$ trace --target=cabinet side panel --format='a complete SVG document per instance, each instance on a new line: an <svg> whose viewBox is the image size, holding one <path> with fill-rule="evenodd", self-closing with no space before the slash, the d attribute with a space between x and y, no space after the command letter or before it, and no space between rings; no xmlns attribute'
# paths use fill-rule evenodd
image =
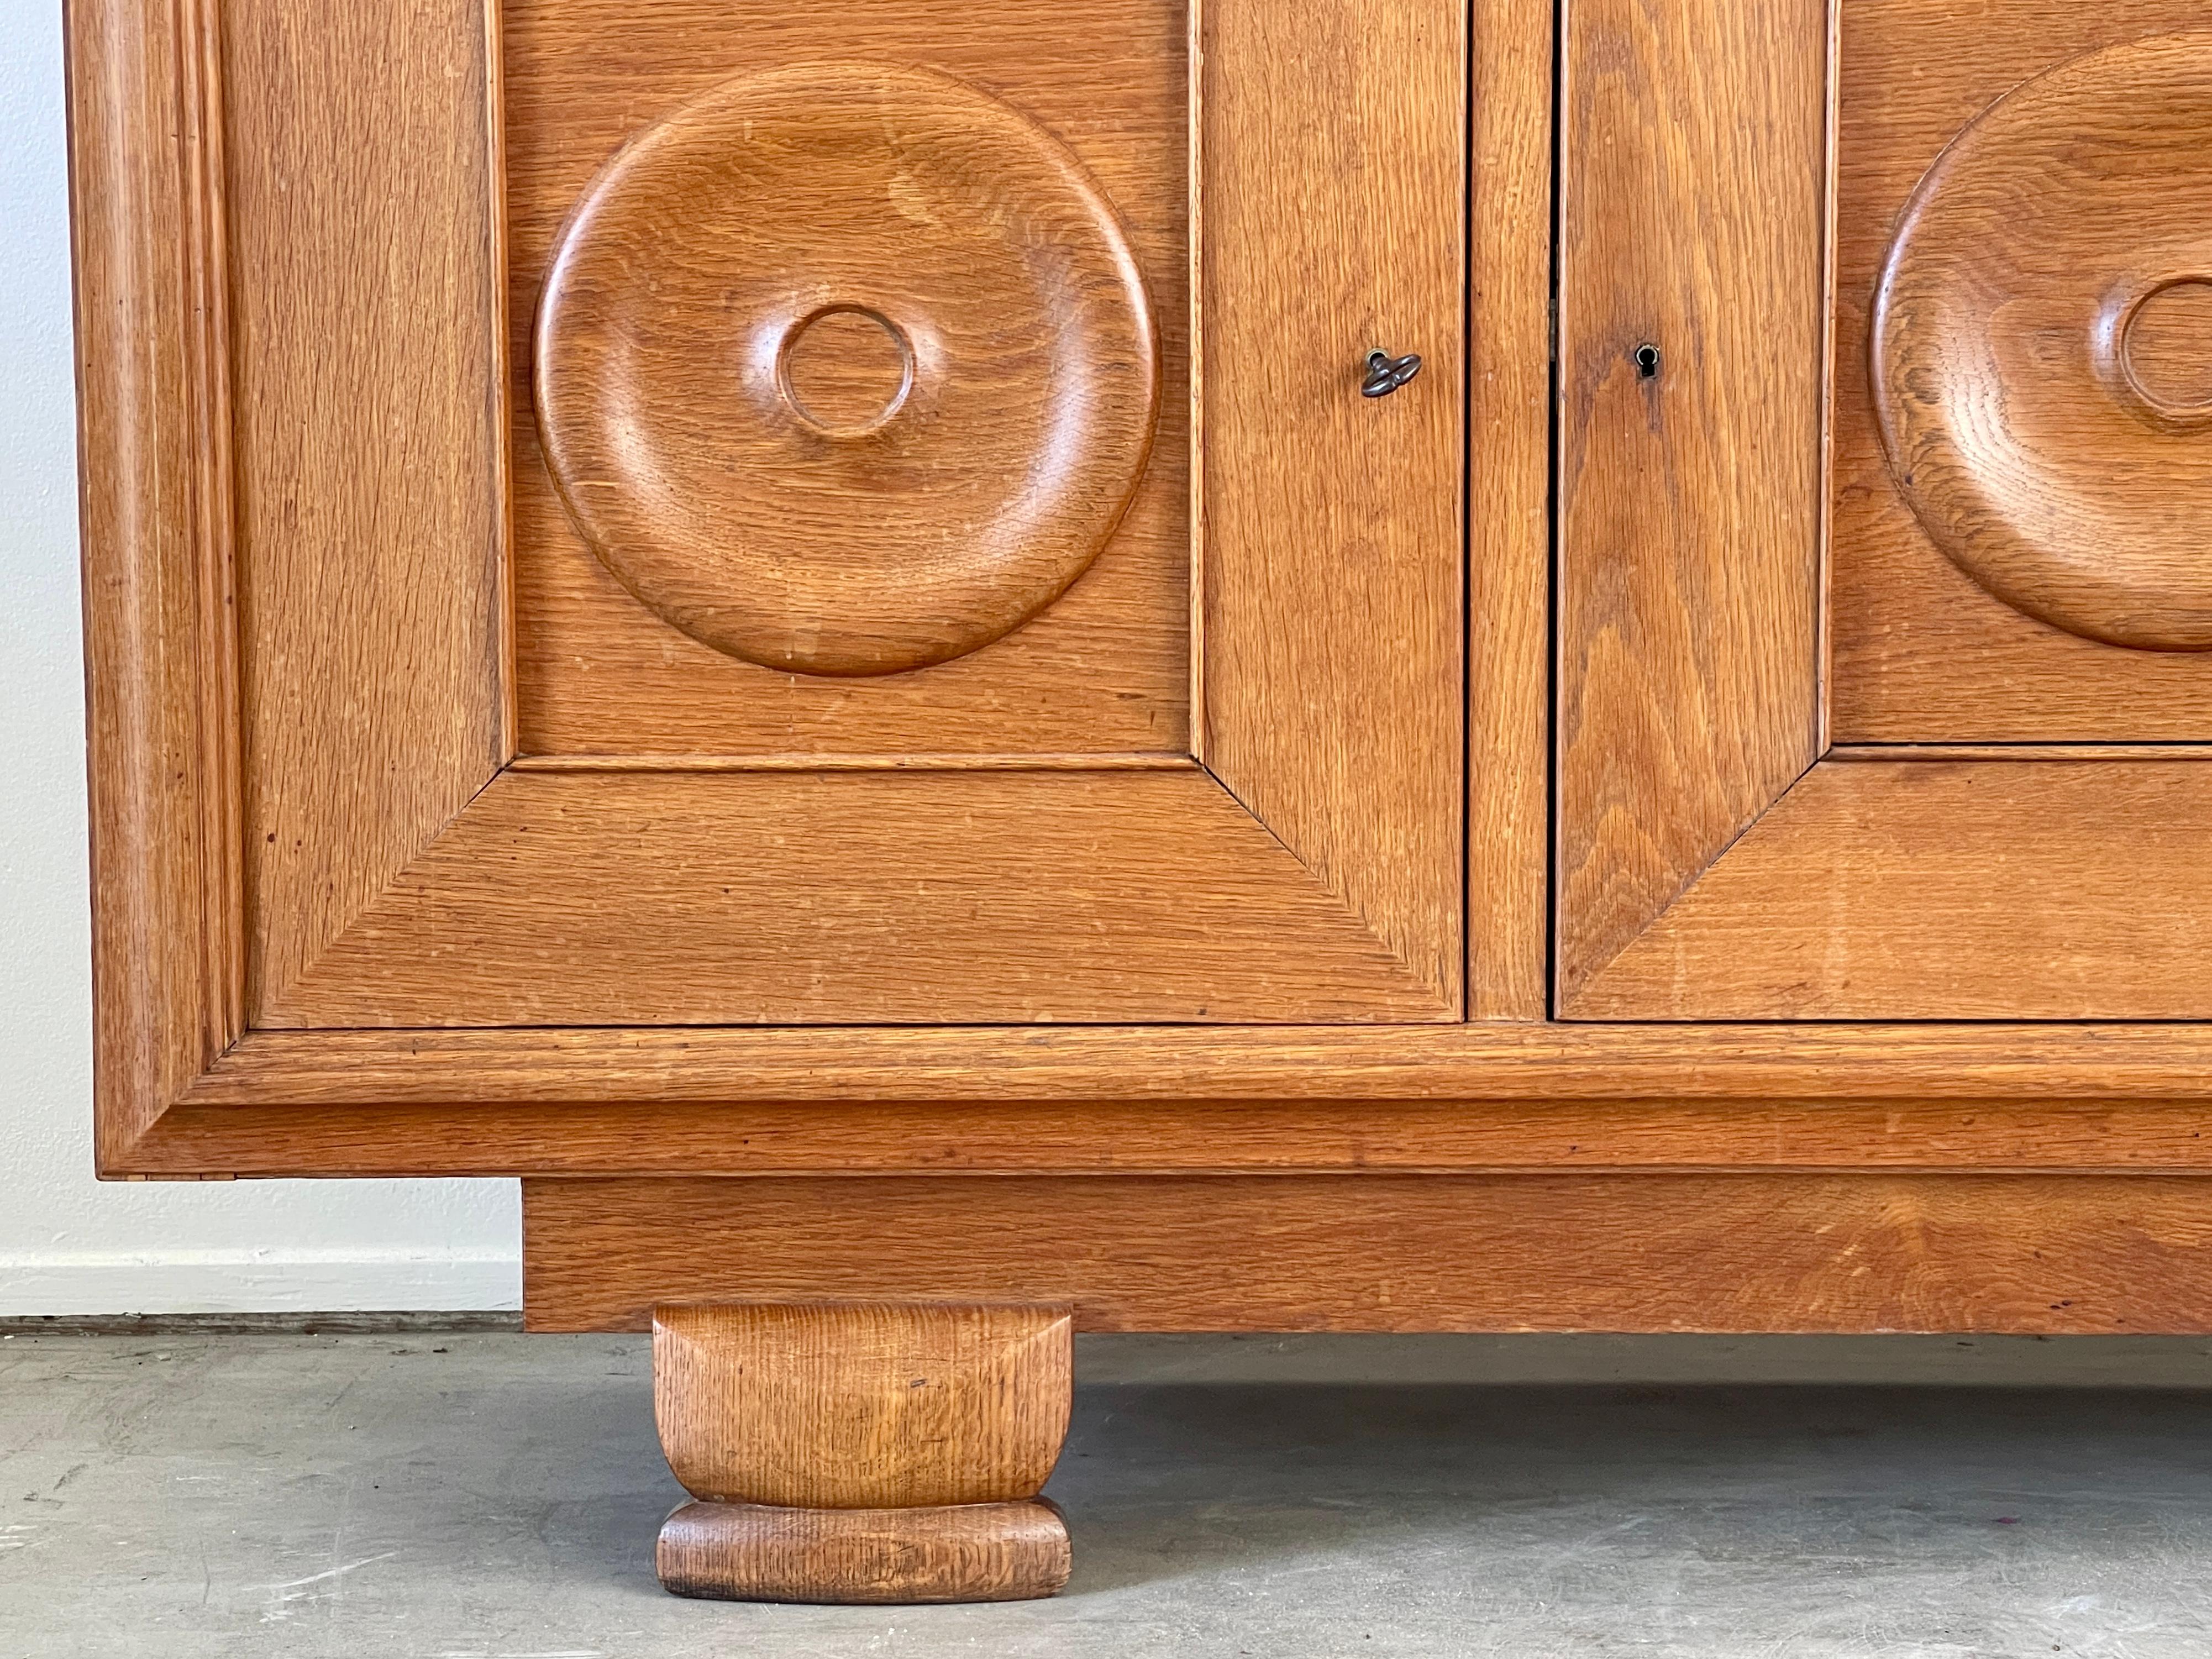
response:
<svg viewBox="0 0 2212 1659"><path fill-rule="evenodd" d="M1817 750L1829 22L1826 0L1568 0L1563 60L1559 505L1559 998L1571 1013L1576 994L1811 763Z"/></svg>
<svg viewBox="0 0 2212 1659"><path fill-rule="evenodd" d="M1456 0L1225 0L1202 11L1199 174L1200 239L1200 758L1452 1008L1462 991L1462 564L1465 20ZM1424 358L1419 377L1387 398L1360 396L1364 359L1375 349Z"/></svg>
<svg viewBox="0 0 2212 1659"><path fill-rule="evenodd" d="M221 360L220 171L213 152L220 112L203 6L161 0L79 0L69 9L69 80L93 890L97 1150L102 1170L118 1168L147 1127L237 1036L240 1024L235 691Z"/></svg>
<svg viewBox="0 0 2212 1659"><path fill-rule="evenodd" d="M226 8L224 52L231 245L247 890L250 901L250 1009L277 1005L326 944L493 775L505 757L501 703L503 484L498 243L489 30L482 0L404 0L377 6L252 0Z"/></svg>

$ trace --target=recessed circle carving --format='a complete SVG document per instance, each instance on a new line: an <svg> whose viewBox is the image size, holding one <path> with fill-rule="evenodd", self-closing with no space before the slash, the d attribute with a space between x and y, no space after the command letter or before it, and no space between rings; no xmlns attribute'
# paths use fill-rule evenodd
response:
<svg viewBox="0 0 2212 1659"><path fill-rule="evenodd" d="M812 64L726 82L635 136L584 191L561 237L537 314L533 372L538 425L550 471L575 525L598 556L632 592L675 627L718 649L779 670L830 675L882 674L946 661L999 639L1052 603L1096 557L1124 514L1148 455L1158 397L1157 348L1141 277L1110 206L1069 152L1024 116L976 88L931 71L877 65Z"/></svg>
<svg viewBox="0 0 2212 1659"><path fill-rule="evenodd" d="M836 305L799 321L785 340L779 372L781 390L800 417L825 433L858 437L882 425L896 413L913 387L914 346L902 330L879 313L860 307Z"/></svg>
<svg viewBox="0 0 2212 1659"><path fill-rule="evenodd" d="M2154 288L2130 307L2120 330L2118 362L2130 390L2160 419L2196 427L2212 422L2212 280L2183 279Z"/></svg>
<svg viewBox="0 0 2212 1659"><path fill-rule="evenodd" d="M1875 301L1871 363L1874 398L1893 477L1936 546L1988 591L2022 612L2083 636L2143 649L2212 649L2212 31L2191 31L2128 43L2079 57L2029 81L1990 107L1955 138L1917 186L1889 252Z"/></svg>

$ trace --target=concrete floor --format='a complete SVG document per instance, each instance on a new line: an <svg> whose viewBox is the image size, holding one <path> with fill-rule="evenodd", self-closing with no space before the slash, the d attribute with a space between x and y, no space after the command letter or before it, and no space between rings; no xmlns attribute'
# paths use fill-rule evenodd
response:
<svg viewBox="0 0 2212 1659"><path fill-rule="evenodd" d="M649 1567L654 1528L679 1495L656 1450L642 1340L417 1332L381 1336L56 1335L21 1329L0 1340L0 1655L571 1659L714 1655L1081 1656L2181 1656L2212 1654L2212 1389L2018 1385L2113 1379L2212 1383L2206 1345L1661 1339L1085 1340L1075 1428L1050 1492L1068 1510L1078 1555L1074 1583L1060 1601L971 1608L839 1609L684 1602L659 1591Z"/></svg>

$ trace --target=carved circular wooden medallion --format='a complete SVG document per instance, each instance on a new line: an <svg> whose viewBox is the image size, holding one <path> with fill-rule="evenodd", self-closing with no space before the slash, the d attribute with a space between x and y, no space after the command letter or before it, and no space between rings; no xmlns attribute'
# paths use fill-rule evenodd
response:
<svg viewBox="0 0 2212 1659"><path fill-rule="evenodd" d="M1052 602L1095 557L1122 516L1148 456L1159 374L1146 294L1111 208L1070 154L1024 116L970 86L921 70L839 64L806 66L726 82L637 135L592 180L563 230L537 318L534 370L538 422L550 469L573 519L599 557L638 598L687 635L757 664L817 674L877 674L943 662L1000 638Z"/></svg>
<svg viewBox="0 0 2212 1659"><path fill-rule="evenodd" d="M2026 83L1991 106L1953 141L1916 190L1888 256L1876 300L1871 365L1875 398L1893 476L1937 547L1987 589L2021 611L2081 635L2139 648L2212 649L2212 31L2192 31L2111 47L2072 60Z"/></svg>

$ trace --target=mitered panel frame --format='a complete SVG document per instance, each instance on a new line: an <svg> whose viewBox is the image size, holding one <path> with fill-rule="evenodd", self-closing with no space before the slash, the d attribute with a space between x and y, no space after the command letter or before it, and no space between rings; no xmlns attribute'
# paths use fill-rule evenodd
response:
<svg viewBox="0 0 2212 1659"><path fill-rule="evenodd" d="M223 1044L242 1027L605 1024L647 1018L751 1021L1454 1019L1464 976L1461 518L1462 232L1452 211L1462 192L1463 36L1449 6L1410 0L1352 29L1338 7L1314 6L1306 56L1281 59L1249 8L1193 16L1194 114L1206 244L1199 281L1241 296L1211 368L1212 480L1200 492L1200 755L891 757L896 764L548 775L514 759L504 651L504 280L500 264L496 8L457 0L316 14L169 0L116 0L80 11L82 81L135 51L208 142L172 151L125 115L80 137L79 192L112 214L118 243L193 208L209 222L160 280L210 290L252 313L244 334L200 305L201 352L177 368L173 409L87 410L88 455L168 418L187 457L242 458L182 505L198 527L161 546L130 534L146 501L86 498L91 579L147 557L224 594L231 538L248 548L242 619L201 594L206 686L148 671L139 643L163 618L126 613L94 629L95 700L191 712L209 733L243 730L238 763L211 757L202 782L244 842ZM744 836L767 849L842 852L830 896L862 899L857 934L790 900L796 867L731 856ZM1354 334L1426 343L1433 362L1419 390L1381 405L1358 398ZM1278 175L1289 164L1364 193L1336 212L1285 214ZM125 348L93 295L118 254L88 240L87 356ZM1349 301L1322 350L1301 349L1308 285ZM1316 73L1362 89L1334 124L1299 120ZM1302 447L1327 455L1359 489L1269 471ZM919 973L967 914L969 958L946 957L933 988ZM1406 162L1360 170L1327 150L1364 141ZM740 963L714 948L750 927L762 947ZM655 947L700 923L683 951Z"/></svg>
<svg viewBox="0 0 2212 1659"><path fill-rule="evenodd" d="M1839 0L1717 1L1658 14L1602 0L1566 0L1561 323L1559 794L1556 1011L1566 1020L2202 1020L2212 1015L2202 942L2212 921L2212 869L2201 826L2212 819L2212 752L2172 745L1832 745L1826 709L1829 426L1833 404ZM1747 33L1717 52L1705 31L1740 25ZM1622 121L1613 106L1649 111L1650 119Z"/></svg>

